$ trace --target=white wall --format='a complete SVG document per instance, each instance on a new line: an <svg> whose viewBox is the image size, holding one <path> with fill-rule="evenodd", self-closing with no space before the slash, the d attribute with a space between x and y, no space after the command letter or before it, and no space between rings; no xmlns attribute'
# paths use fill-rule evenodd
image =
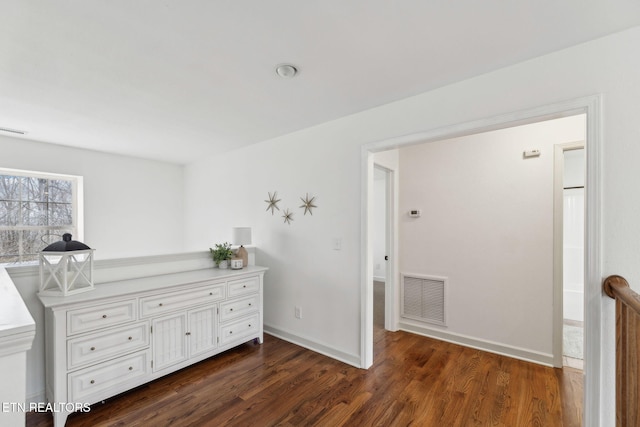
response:
<svg viewBox="0 0 640 427"><path fill-rule="evenodd" d="M359 201L359 147L335 138L326 138L320 133L304 143L293 137L260 144L199 162L186 168L187 249L206 247L230 239L232 226L243 225L252 227L253 244L257 247L256 264L270 267L265 279L265 325L282 334L296 335L299 340L309 339L321 346L326 345L343 359L356 363L359 350L359 309L359 303L358 274ZM316 210L305 216L299 207L307 193L315 198ZM274 215L266 211L268 194L276 191L281 201ZM294 212L292 224L285 224L281 215L286 208ZM293 317L296 305L302 308L302 320ZM334 239L341 239L342 250L334 250ZM220 188L213 183L222 183Z"/></svg>
<svg viewBox="0 0 640 427"><path fill-rule="evenodd" d="M0 167L84 176L84 242L96 250L95 259L103 259L178 252L183 251L183 167L178 165L67 147L8 137L0 135Z"/></svg>
<svg viewBox="0 0 640 427"><path fill-rule="evenodd" d="M95 259L103 260L123 257L175 253L183 251L183 166L66 147L7 137L0 136L0 167L84 176L84 207L85 225L84 242L96 250ZM27 268L27 274L19 274L15 278L15 269L8 268L36 324L36 335L32 348L27 354L27 398L32 401L44 401L44 318L42 306L36 296L39 286L39 277Z"/></svg>
<svg viewBox="0 0 640 427"><path fill-rule="evenodd" d="M429 130L600 93L604 98L603 155L603 274L624 274L635 289L640 289L640 266L637 262L640 246L639 197L628 192L626 183L640 180L637 118L640 114L640 86L636 83L640 70L640 56L635 54L640 41L640 26L626 31L376 108L268 141L212 159L204 159L186 169L188 248L203 247L214 240L229 239L231 226L242 223L255 227L256 243L261 249L256 261L272 267L265 277L265 322L269 326L294 333L336 349L343 353L360 356L360 317L355 308L360 307L360 146L366 143ZM602 384L602 425L609 425L613 419L614 373L614 317L612 301L603 297ZM302 218L299 212L292 226L284 225L264 211L267 192L276 190L283 198L282 207L295 207L301 195L308 191L318 196L319 207L312 218ZM298 303L305 309L303 320L294 320L292 307ZM331 237L343 237L343 251L332 251ZM234 193L218 189L214 183L234 183Z"/></svg>
<svg viewBox="0 0 640 427"><path fill-rule="evenodd" d="M442 141L422 144L400 149L400 195L399 218L400 273L447 277L447 326L426 325L427 329L439 331L455 341L456 334L471 337L484 349L507 352L514 349L539 362L552 363L553 273L553 182L555 144L583 140L585 136L585 116L581 115ZM537 148L542 154L534 158L523 158L523 151ZM410 209L422 209L422 216L417 218L408 217Z"/></svg>

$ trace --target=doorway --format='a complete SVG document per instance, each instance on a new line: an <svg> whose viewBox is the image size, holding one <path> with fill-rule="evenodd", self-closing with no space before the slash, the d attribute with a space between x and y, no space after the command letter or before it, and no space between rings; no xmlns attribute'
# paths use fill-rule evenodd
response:
<svg viewBox="0 0 640 427"><path fill-rule="evenodd" d="M562 271L561 275L562 299L562 326L556 324L557 328L562 328L562 361L561 366L582 370L584 365L584 216L585 186L585 154L584 143L577 143L562 144L556 148L556 162L562 162L562 189L556 189L556 209L563 210L554 214L562 218L562 230L556 230L556 239L561 239L561 243L556 242L556 248L562 251Z"/></svg>
<svg viewBox="0 0 640 427"><path fill-rule="evenodd" d="M387 190L388 170L376 164L374 167L374 214L373 218L375 227L373 246L373 313L374 335L378 329L384 329L385 323L385 302L386 264L388 260L387 235L387 202L388 197Z"/></svg>
<svg viewBox="0 0 640 427"><path fill-rule="evenodd" d="M600 96L596 95L550 105L455 125L370 143L362 146L362 254L361 263L362 278L361 367L368 368L373 363L373 337L371 326L373 322L372 273L372 258L370 243L372 239L372 186L374 162L373 154L392 149L415 144L442 140L558 118L582 114L586 114L586 154L585 225L585 318L584 322L585 334L584 401L589 403L585 408L584 420L586 426L599 419L601 396L600 390L601 376L599 345L601 341L601 326L602 308L600 304L601 254L600 238L601 234L601 223L599 214L601 181L599 159L602 144L600 130L602 116Z"/></svg>
<svg viewBox="0 0 640 427"><path fill-rule="evenodd" d="M397 167L397 152L376 154L373 170L373 215L372 219L374 230L372 244L372 256L373 322L374 330L397 330L395 317L396 271L396 217L396 210L397 202L395 196L397 194L395 174Z"/></svg>

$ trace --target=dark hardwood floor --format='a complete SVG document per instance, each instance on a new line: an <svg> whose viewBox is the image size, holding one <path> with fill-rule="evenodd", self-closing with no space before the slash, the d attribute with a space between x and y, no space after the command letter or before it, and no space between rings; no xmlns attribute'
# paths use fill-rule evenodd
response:
<svg viewBox="0 0 640 427"><path fill-rule="evenodd" d="M263 345L248 343L92 407L90 412L71 414L67 426L327 426L519 426L580 426L582 409L582 371L553 369L404 332L389 332L375 327L375 364L368 370L358 369L268 335ZM52 427L51 414L31 413L27 415L27 427Z"/></svg>

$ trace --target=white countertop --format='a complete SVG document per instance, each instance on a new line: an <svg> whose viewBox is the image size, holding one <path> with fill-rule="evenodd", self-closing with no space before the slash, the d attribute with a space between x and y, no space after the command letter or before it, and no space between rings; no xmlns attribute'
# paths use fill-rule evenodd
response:
<svg viewBox="0 0 640 427"><path fill-rule="evenodd" d="M164 289L178 285L186 285L215 280L227 280L244 275L262 273L269 269L266 267L250 265L244 268L236 270L228 269L211 268L132 279L96 284L93 290L66 296L37 295L44 307L53 307L82 302L83 303L94 300L99 301L106 298L122 296L133 293Z"/></svg>
<svg viewBox="0 0 640 427"><path fill-rule="evenodd" d="M9 275L5 269L0 267L0 355L7 354L19 351L25 351L30 349L35 333L35 322L27 308L22 298Z"/></svg>

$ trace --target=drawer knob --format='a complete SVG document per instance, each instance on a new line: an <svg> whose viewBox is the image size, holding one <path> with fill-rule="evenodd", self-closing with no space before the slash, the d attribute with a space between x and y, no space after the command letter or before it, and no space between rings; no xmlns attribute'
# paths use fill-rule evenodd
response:
<svg viewBox="0 0 640 427"><path fill-rule="evenodd" d="M133 369L132 365L131 367L130 365L129 370L132 371Z"/></svg>
<svg viewBox="0 0 640 427"><path fill-rule="evenodd" d="M252 306L252 303L247 304L250 306Z"/></svg>
<svg viewBox="0 0 640 427"><path fill-rule="evenodd" d="M163 305L163 303L159 303L159 306L162 307Z"/></svg>
<svg viewBox="0 0 640 427"><path fill-rule="evenodd" d="M131 335L130 337L129 335L128 340L130 340L131 342L132 338Z"/></svg>
<svg viewBox="0 0 640 427"><path fill-rule="evenodd" d="M209 295L212 296L213 294L213 292L210 292Z"/></svg>
<svg viewBox="0 0 640 427"><path fill-rule="evenodd" d="M233 311L233 308L230 308L230 311Z"/></svg>
<svg viewBox="0 0 640 427"><path fill-rule="evenodd" d="M103 317L101 318L106 319L107 317L107 315L105 314L101 316Z"/></svg>
<svg viewBox="0 0 640 427"><path fill-rule="evenodd" d="M229 331L229 334L232 334L233 332L234 331Z"/></svg>
<svg viewBox="0 0 640 427"><path fill-rule="evenodd" d="M251 324L248 324L248 327L251 327Z"/></svg>
<svg viewBox="0 0 640 427"><path fill-rule="evenodd" d="M246 285L243 285L243 288L246 288Z"/></svg>
<svg viewBox="0 0 640 427"><path fill-rule="evenodd" d="M186 335L189 336L192 334L190 332L186 332Z"/></svg>
<svg viewBox="0 0 640 427"><path fill-rule="evenodd" d="M90 350L93 351L95 350L95 347L91 347Z"/></svg>
<svg viewBox="0 0 640 427"><path fill-rule="evenodd" d="M90 383L93 384L96 382L93 380L91 380Z"/></svg>

